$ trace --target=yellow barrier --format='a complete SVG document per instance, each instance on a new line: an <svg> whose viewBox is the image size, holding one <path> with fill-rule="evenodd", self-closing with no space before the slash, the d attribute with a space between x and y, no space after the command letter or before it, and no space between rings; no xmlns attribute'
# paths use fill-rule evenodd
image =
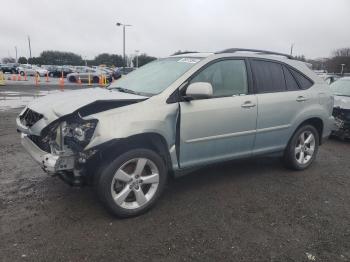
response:
<svg viewBox="0 0 350 262"><path fill-rule="evenodd" d="M0 86L5 86L6 85L4 73L1 71L0 72Z"/></svg>

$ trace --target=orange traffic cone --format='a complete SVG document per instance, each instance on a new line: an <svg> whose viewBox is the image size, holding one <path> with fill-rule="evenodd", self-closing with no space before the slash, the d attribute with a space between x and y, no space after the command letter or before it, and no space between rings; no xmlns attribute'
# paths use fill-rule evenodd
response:
<svg viewBox="0 0 350 262"><path fill-rule="evenodd" d="M99 85L102 86L103 86L103 82L102 75L100 75L99 78Z"/></svg>
<svg viewBox="0 0 350 262"><path fill-rule="evenodd" d="M82 83L80 76L78 76L78 83L81 87Z"/></svg>
<svg viewBox="0 0 350 262"><path fill-rule="evenodd" d="M18 72L17 80L19 81L23 80L21 78L21 74L19 73Z"/></svg>
<svg viewBox="0 0 350 262"><path fill-rule="evenodd" d="M24 73L24 80L27 81L28 79L27 80L27 75L28 74Z"/></svg>
<svg viewBox="0 0 350 262"><path fill-rule="evenodd" d="M49 80L49 76L47 71L46 78L46 82L51 82Z"/></svg>
<svg viewBox="0 0 350 262"><path fill-rule="evenodd" d="M16 75L14 74L12 74L12 79L10 80L15 81L16 81Z"/></svg>
<svg viewBox="0 0 350 262"><path fill-rule="evenodd" d="M64 79L62 76L59 80L59 85L62 92L64 89Z"/></svg>

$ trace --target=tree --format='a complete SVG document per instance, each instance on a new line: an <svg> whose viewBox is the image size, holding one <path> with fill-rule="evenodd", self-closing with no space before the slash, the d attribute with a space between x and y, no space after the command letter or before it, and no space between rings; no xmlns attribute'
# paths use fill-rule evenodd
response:
<svg viewBox="0 0 350 262"><path fill-rule="evenodd" d="M43 51L40 55L39 60L40 58L40 63L38 64L53 65L84 65L84 62L81 56L77 54L71 52L53 51L47 50L49 51Z"/></svg>
<svg viewBox="0 0 350 262"><path fill-rule="evenodd" d="M144 65L148 63L157 59L156 57L150 56L149 57L146 53L142 53L144 54L139 55L137 59L138 59L138 65L139 67ZM136 66L137 65L136 60L136 56L135 56L132 61L134 66Z"/></svg>
<svg viewBox="0 0 350 262"><path fill-rule="evenodd" d="M99 65L103 64L109 66L114 66L119 67L123 66L123 59L121 55L113 54L103 53L98 55L97 55L92 62L96 65Z"/></svg>
<svg viewBox="0 0 350 262"><path fill-rule="evenodd" d="M16 63L15 58L9 57L4 57L2 60L3 63L15 63L15 61Z"/></svg>
<svg viewBox="0 0 350 262"><path fill-rule="evenodd" d="M27 58L25 57L19 57L18 59L18 63L23 64L27 64L28 62Z"/></svg>
<svg viewBox="0 0 350 262"><path fill-rule="evenodd" d="M332 53L332 57L326 60L325 62L325 66L328 72L333 73L340 73L342 69L342 64L345 64L343 73L349 73L350 71L350 48L339 48L341 49L334 50Z"/></svg>
<svg viewBox="0 0 350 262"><path fill-rule="evenodd" d="M41 57L32 57L28 59L28 64L39 65L43 64L40 58Z"/></svg>

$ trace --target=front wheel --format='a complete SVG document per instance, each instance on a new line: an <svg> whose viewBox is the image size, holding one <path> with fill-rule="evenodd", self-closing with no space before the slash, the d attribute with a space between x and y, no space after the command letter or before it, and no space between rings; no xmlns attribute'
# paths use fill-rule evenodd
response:
<svg viewBox="0 0 350 262"><path fill-rule="evenodd" d="M95 185L97 193L102 202L111 213L119 217L128 217L140 215L151 208L159 197L165 186L167 178L167 173L165 164L162 158L156 152L146 149L134 149L119 156L105 167L98 178Z"/></svg>
<svg viewBox="0 0 350 262"><path fill-rule="evenodd" d="M316 157L318 151L319 143L319 135L317 130L313 126L309 125L304 125L299 128L294 134L289 142L284 154L284 161L287 167L296 170L303 170L307 168L312 164Z"/></svg>

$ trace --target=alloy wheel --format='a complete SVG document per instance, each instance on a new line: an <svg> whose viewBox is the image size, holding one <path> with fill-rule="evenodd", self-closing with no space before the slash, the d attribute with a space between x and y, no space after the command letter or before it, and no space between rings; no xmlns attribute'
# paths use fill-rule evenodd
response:
<svg viewBox="0 0 350 262"><path fill-rule="evenodd" d="M308 131L303 131L300 135L297 141L295 149L295 155L296 161L300 164L304 165L308 163L312 158L315 150L315 143L316 145L315 137L312 132Z"/></svg>
<svg viewBox="0 0 350 262"><path fill-rule="evenodd" d="M159 171L155 163L149 159L145 158L135 158L125 162L125 163L120 166L114 175L111 186L111 193L115 203L119 206L126 209L135 209L140 207L144 205L150 201L156 193L159 183Z"/></svg>

